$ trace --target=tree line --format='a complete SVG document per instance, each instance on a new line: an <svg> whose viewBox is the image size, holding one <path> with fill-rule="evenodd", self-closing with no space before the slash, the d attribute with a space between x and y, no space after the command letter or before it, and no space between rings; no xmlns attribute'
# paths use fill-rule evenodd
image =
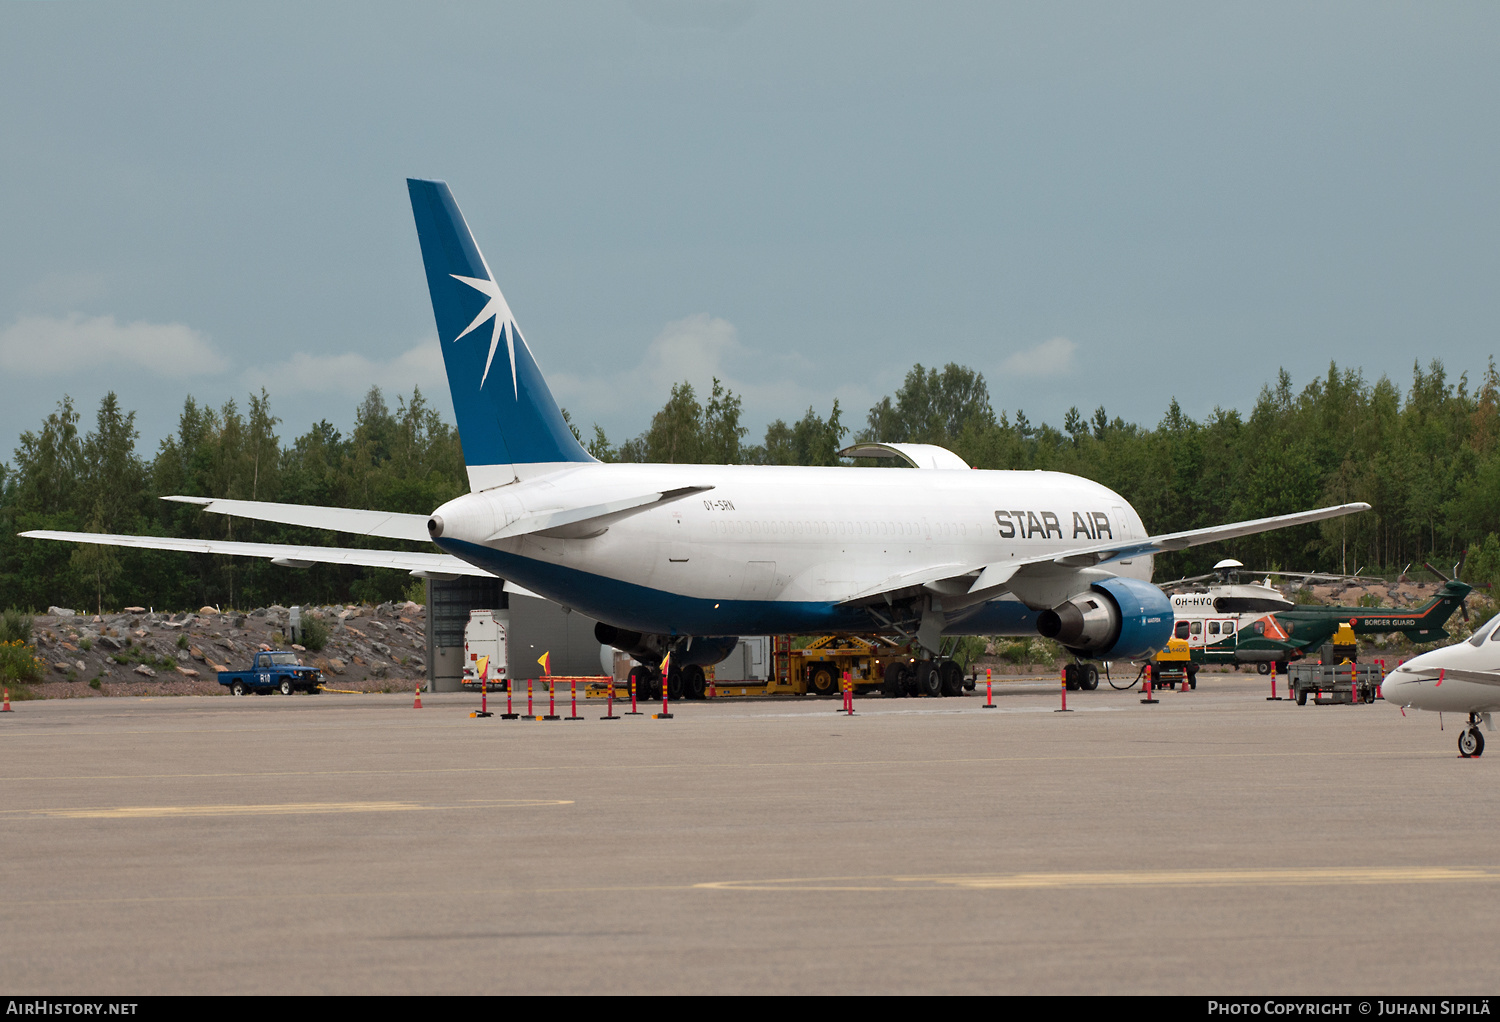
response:
<svg viewBox="0 0 1500 1022"><path fill-rule="evenodd" d="M17 537L16 532L38 529L300 544L388 547L390 542L203 513L194 505L157 499L170 494L381 509L422 514L468 489L457 434L416 389L391 410L378 388L372 388L356 411L354 429L346 436L325 420L284 444L266 392L250 396L243 411L231 400L216 410L187 397L175 431L148 461L136 451L135 413L122 410L113 392L102 399L92 428L85 431L72 401L66 396L36 430L23 432L12 463L0 465L0 606L106 608L134 605L181 609L205 604L250 607L276 602L312 604L395 599L413 587L405 573L326 565L295 571L258 559L40 541Z"/></svg>
<svg viewBox="0 0 1500 1022"><path fill-rule="evenodd" d="M1462 549L1472 552L1464 576L1480 582L1500 580L1500 377L1492 360L1477 385L1434 362L1414 365L1409 390L1330 363L1327 373L1297 390L1284 368L1248 414L1217 408L1200 422L1184 414L1175 398L1154 427L1128 423L1099 406L1090 416L1070 407L1057 427L993 408L985 378L969 367L914 365L898 390L869 408L863 429L852 430L835 399L826 419L812 407L795 423L774 420L758 444L748 444L741 399L715 378L700 399L690 381L677 384L642 434L615 445L597 424L580 441L601 461L837 466L839 449L854 441L929 443L948 447L978 469L1060 470L1098 480L1128 499L1154 534L1361 500L1374 508L1363 514L1165 556L1158 560L1157 579L1203 572L1222 556L1236 556L1252 567L1393 574L1428 559L1447 570ZM467 489L459 437L416 388L393 409L374 387L360 404L348 436L325 421L284 443L266 391L215 409L187 397L176 429L148 460L136 450L135 415L108 394L89 429L68 397L33 431L23 432L11 463L0 464L0 608L240 605L390 600L415 590L404 572L325 565L295 571L254 559L43 542L18 538L19 530L46 529L326 545L388 546L389 542L201 513L194 505L158 500L171 494L370 508L424 514Z"/></svg>

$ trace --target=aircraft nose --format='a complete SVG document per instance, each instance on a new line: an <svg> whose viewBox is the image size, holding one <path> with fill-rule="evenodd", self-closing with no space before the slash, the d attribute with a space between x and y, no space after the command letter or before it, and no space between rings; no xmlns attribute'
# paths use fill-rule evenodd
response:
<svg viewBox="0 0 1500 1022"><path fill-rule="evenodd" d="M1401 667L1399 667L1387 674L1383 681L1381 694L1383 699L1393 705L1400 706L1410 704L1410 697L1416 690L1417 676Z"/></svg>

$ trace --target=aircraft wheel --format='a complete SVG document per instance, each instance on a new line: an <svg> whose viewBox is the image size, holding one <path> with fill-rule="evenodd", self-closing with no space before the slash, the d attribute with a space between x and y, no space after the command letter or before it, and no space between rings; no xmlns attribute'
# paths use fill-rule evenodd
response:
<svg viewBox="0 0 1500 1022"><path fill-rule="evenodd" d="M1097 665L1090 663L1084 666L1084 672L1083 685L1084 689L1090 691L1097 690L1099 683L1099 671Z"/></svg>
<svg viewBox="0 0 1500 1022"><path fill-rule="evenodd" d="M1464 758L1477 758L1481 756L1484 748L1484 739L1482 733L1476 728L1469 728L1459 734L1458 745L1460 755Z"/></svg>
<svg viewBox="0 0 1500 1022"><path fill-rule="evenodd" d="M684 698L695 700L701 700L706 697L707 685L705 672L700 665L690 665L683 670Z"/></svg>
<svg viewBox="0 0 1500 1022"><path fill-rule="evenodd" d="M902 676L904 665L899 662L892 662L887 664L884 670L884 679L881 691L886 697L898 697L905 694L905 682Z"/></svg>
<svg viewBox="0 0 1500 1022"><path fill-rule="evenodd" d="M684 690L683 672L676 668L670 668L667 680L667 685L669 700L678 701L682 699Z"/></svg>
<svg viewBox="0 0 1500 1022"><path fill-rule="evenodd" d="M812 666L809 679L809 690L820 696L831 696L839 690L839 681L837 669L834 664L826 662L819 662Z"/></svg>
<svg viewBox="0 0 1500 1022"><path fill-rule="evenodd" d="M629 671L629 680L633 685L637 700L645 700L653 698L651 691L653 687L651 673L646 667L638 665Z"/></svg>
<svg viewBox="0 0 1500 1022"><path fill-rule="evenodd" d="M1271 667L1270 663L1263 661L1257 663L1257 670L1260 675L1269 675L1271 672Z"/></svg>
<svg viewBox="0 0 1500 1022"><path fill-rule="evenodd" d="M946 660L941 663L939 670L941 687L941 694L945 696L961 696L964 688L964 680L962 669L956 661Z"/></svg>
<svg viewBox="0 0 1500 1022"><path fill-rule="evenodd" d="M291 680L283 677L278 688L281 694L289 696L293 694L294 689Z"/></svg>
<svg viewBox="0 0 1500 1022"><path fill-rule="evenodd" d="M931 661L921 661L916 666L916 681L919 694L935 697L942 695L942 682L938 665Z"/></svg>
<svg viewBox="0 0 1500 1022"><path fill-rule="evenodd" d="M245 684L241 681L234 681L230 687L230 692L232 696L244 696L246 691Z"/></svg>

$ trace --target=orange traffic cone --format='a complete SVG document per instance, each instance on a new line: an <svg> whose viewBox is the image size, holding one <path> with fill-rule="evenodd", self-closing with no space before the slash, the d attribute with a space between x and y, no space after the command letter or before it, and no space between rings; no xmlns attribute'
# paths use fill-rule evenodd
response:
<svg viewBox="0 0 1500 1022"><path fill-rule="evenodd" d="M414 709L421 709L422 707L420 696L421 689L419 685L415 691L415 696Z"/></svg>
<svg viewBox="0 0 1500 1022"><path fill-rule="evenodd" d="M11 707L9 698L8 687L4 689L4 694L3 707L0 707L0 712L14 712Z"/></svg>

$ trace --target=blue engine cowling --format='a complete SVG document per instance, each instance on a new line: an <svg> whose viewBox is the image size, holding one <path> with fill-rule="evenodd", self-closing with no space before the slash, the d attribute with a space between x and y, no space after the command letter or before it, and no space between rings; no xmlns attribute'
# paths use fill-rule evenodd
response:
<svg viewBox="0 0 1500 1022"><path fill-rule="evenodd" d="M1074 655L1094 659L1146 659L1165 647L1173 632L1174 614L1169 598L1156 586L1133 578L1117 577L1092 584L1088 591L1038 616L1037 628L1044 637L1056 639Z"/></svg>

